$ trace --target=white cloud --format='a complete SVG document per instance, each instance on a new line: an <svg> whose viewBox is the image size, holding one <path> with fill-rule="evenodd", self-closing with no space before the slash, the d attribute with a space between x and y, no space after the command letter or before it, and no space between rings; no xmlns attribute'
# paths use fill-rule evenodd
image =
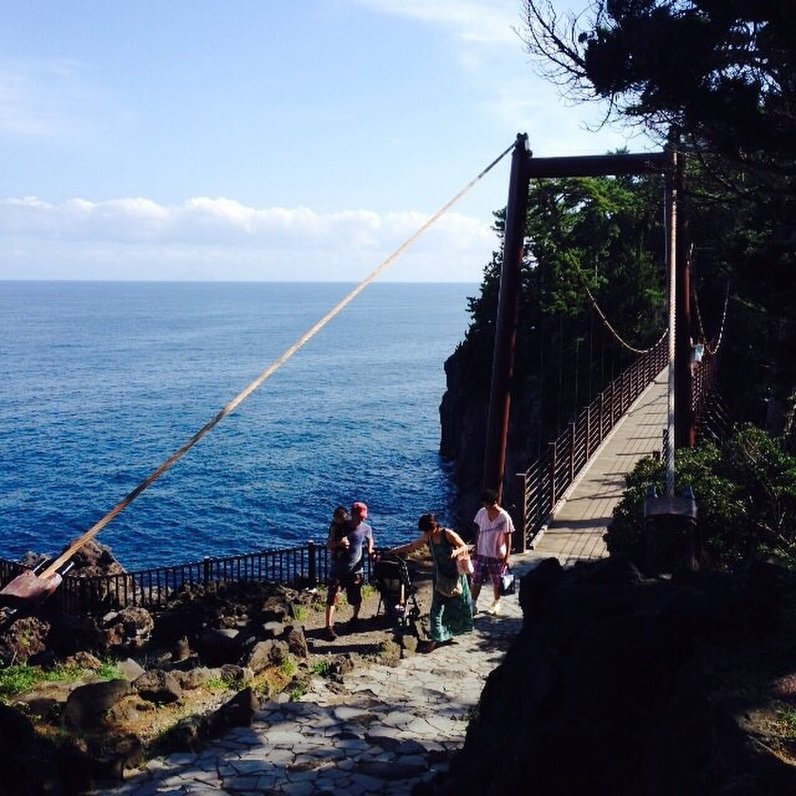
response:
<svg viewBox="0 0 796 796"><path fill-rule="evenodd" d="M362 209L323 214L307 208L255 208L227 198L193 197L176 206L166 206L141 197L94 202L79 197L55 204L34 196L0 200L0 279L56 278L101 279L331 280L358 281L373 270L426 222L428 217L413 211L380 214ZM389 270L386 278L398 281L478 281L497 241L488 224L471 216L449 212L436 221Z"/></svg>

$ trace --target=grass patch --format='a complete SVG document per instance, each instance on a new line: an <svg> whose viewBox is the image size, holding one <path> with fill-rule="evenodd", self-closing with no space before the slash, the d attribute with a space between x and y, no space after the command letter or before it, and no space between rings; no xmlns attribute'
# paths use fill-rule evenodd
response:
<svg viewBox="0 0 796 796"><path fill-rule="evenodd" d="M289 657L282 661L279 668L281 673L287 678L292 677L295 673L297 669L297 665L295 661L290 657Z"/></svg>
<svg viewBox="0 0 796 796"><path fill-rule="evenodd" d="M369 598L377 593L374 586L366 583L362 587L362 592L363 600Z"/></svg>
<svg viewBox="0 0 796 796"><path fill-rule="evenodd" d="M289 700L292 702L298 701L304 696L306 692L306 688L302 686L298 686L288 691Z"/></svg>
<svg viewBox="0 0 796 796"><path fill-rule="evenodd" d="M110 680L119 679L122 677L121 672L117 663L109 660L104 660L97 672L98 676L105 680Z"/></svg>
<svg viewBox="0 0 796 796"><path fill-rule="evenodd" d="M0 701L4 702L35 687L40 684L48 682L73 682L79 679L83 674L83 670L75 667L60 666L50 670L44 670L40 667L23 664L19 664L0 669Z"/></svg>
<svg viewBox="0 0 796 796"><path fill-rule="evenodd" d="M796 740L796 708L786 705L782 705L778 712L778 717L787 740L792 741Z"/></svg>
<svg viewBox="0 0 796 796"><path fill-rule="evenodd" d="M331 666L330 662L327 660L319 660L312 664L311 669L312 674L324 677L327 676L330 670Z"/></svg>
<svg viewBox="0 0 796 796"><path fill-rule="evenodd" d="M205 686L209 691L218 692L228 690L231 685L227 679L217 676L212 676L207 679Z"/></svg>

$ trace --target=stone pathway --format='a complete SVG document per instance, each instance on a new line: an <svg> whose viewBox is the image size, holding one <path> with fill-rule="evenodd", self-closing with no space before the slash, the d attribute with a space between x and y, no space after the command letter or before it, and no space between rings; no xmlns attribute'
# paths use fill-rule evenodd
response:
<svg viewBox="0 0 796 796"><path fill-rule="evenodd" d="M449 756L463 745L466 728L489 673L496 668L523 623L517 594L502 598L503 609L499 618L480 612L475 619L475 631L427 654L418 653L402 660L394 667L379 664L353 669L340 683L314 676L310 689L298 702L271 701L256 713L251 727L235 729L200 752L175 754L150 761L145 770L126 782L95 794L146 796L153 794L288 794L292 796L320 796L324 794L409 794L416 783L429 780L447 767ZM540 559L535 553L513 558L513 569L518 578ZM479 601L484 608L491 600L486 588Z"/></svg>

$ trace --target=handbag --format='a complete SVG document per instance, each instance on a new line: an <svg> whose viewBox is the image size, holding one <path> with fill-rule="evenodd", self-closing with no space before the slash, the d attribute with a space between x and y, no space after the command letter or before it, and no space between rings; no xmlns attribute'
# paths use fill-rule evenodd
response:
<svg viewBox="0 0 796 796"><path fill-rule="evenodd" d="M458 574L471 575L474 573L474 567L469 553L465 552L456 559Z"/></svg>
<svg viewBox="0 0 796 796"><path fill-rule="evenodd" d="M516 589L515 576L508 568L507 571L500 576L500 595L502 596L514 594Z"/></svg>
<svg viewBox="0 0 796 796"><path fill-rule="evenodd" d="M435 590L442 595L446 597L453 597L462 595L462 588L458 574L450 576L442 574L438 570L435 585Z"/></svg>

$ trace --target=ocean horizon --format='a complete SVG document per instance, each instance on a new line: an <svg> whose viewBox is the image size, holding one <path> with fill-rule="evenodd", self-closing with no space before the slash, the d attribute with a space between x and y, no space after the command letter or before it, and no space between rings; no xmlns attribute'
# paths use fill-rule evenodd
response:
<svg viewBox="0 0 796 796"><path fill-rule="evenodd" d="M159 466L355 287L344 282L71 282L0 281L0 453L4 462L0 476L1 557L18 559L28 551L53 554L89 528ZM377 545L393 544L414 537L418 515L430 510L448 519L454 496L444 461L439 458L439 406L445 387L444 362L463 338L469 324L468 299L479 291L473 283L372 283L234 410L96 536L128 570L322 541L334 506L360 500L368 503Z"/></svg>

